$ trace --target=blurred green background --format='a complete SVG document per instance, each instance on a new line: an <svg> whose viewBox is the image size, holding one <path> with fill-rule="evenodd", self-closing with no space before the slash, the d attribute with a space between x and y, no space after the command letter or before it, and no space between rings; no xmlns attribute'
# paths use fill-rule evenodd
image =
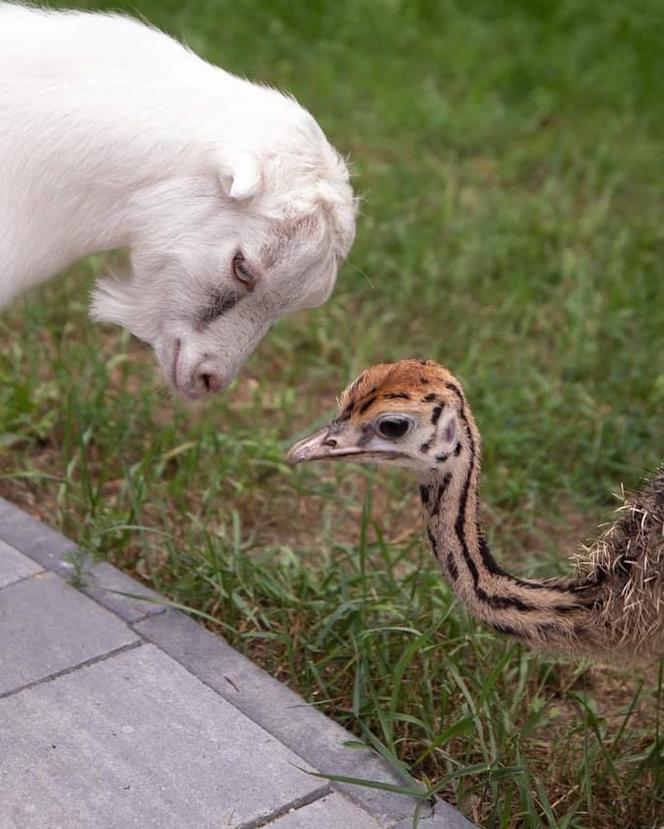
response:
<svg viewBox="0 0 664 829"><path fill-rule="evenodd" d="M80 8L126 10L156 24L229 70L287 89L312 111L336 146L351 159L356 189L363 201L356 244L329 304L278 323L226 396L194 408L172 400L155 377L150 355L122 331L90 325L85 308L92 278L114 254L96 257L22 300L0 318L0 493L61 528L94 554L107 557L181 603L209 614L206 623L381 751L403 770L442 793L483 826L656 827L664 820L661 665L636 676L607 668L560 664L533 655L471 623L443 583L422 540L418 510L408 477L349 468L289 470L282 460L289 439L333 410L335 395L367 364L405 356L432 357L446 363L464 383L485 441L485 518L494 548L504 563L531 575L554 574L609 515L622 484L631 489L664 458L663 98L661 90L664 8L658 0L439 2L428 0L339 0L333 3L242 0L141 0L135 3L83 3Z"/></svg>

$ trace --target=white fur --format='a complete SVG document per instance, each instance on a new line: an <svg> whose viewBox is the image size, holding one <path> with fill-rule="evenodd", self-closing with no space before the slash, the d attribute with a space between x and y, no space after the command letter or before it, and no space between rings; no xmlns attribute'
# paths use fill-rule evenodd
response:
<svg viewBox="0 0 664 829"><path fill-rule="evenodd" d="M276 319L287 312L324 303L333 289L338 266L352 245L356 209L345 164L326 139L316 121L296 101L272 89L243 80L209 64L170 37L131 18L117 15L45 11L0 2L0 306L22 291L42 282L91 252L128 247L132 274L98 280L92 299L93 318L122 325L153 346L166 378L186 396L195 397L205 392L205 375L214 374L226 385ZM199 319L217 291L242 297L235 307L202 327ZM232 259L241 250L259 282L248 295L233 274Z"/></svg>

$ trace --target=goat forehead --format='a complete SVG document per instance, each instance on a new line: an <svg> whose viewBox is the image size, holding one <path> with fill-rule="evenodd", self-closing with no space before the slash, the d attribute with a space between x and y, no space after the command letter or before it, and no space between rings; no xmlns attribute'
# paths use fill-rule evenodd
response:
<svg viewBox="0 0 664 829"><path fill-rule="evenodd" d="M271 233L261 250L260 259L268 279L270 298L280 310L285 311L321 305L328 299L335 285L338 268L331 241L324 231L308 220L295 223L283 223Z"/></svg>
<svg viewBox="0 0 664 829"><path fill-rule="evenodd" d="M274 224L261 248L261 260L266 268L273 268L286 259L296 257L314 256L321 249L329 246L322 237L320 222L312 216L302 217L282 220Z"/></svg>

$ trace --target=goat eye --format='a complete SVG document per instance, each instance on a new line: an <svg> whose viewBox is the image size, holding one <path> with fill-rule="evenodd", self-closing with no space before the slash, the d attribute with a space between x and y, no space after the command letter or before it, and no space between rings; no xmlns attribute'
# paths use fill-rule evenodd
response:
<svg viewBox="0 0 664 829"><path fill-rule="evenodd" d="M376 429L379 435L385 438L392 440L398 439L403 437L412 429L413 422L410 418L397 416L392 415L380 418L376 424Z"/></svg>
<svg viewBox="0 0 664 829"><path fill-rule="evenodd" d="M241 252L237 252L233 258L232 263L233 276L240 282L242 283L248 292L252 292L254 290L256 283L256 277L249 267L244 256Z"/></svg>

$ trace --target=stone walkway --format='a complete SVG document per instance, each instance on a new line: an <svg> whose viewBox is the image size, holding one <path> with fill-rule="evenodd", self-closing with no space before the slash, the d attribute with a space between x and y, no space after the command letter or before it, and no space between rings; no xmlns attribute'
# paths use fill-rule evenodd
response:
<svg viewBox="0 0 664 829"><path fill-rule="evenodd" d="M71 587L73 543L0 498L0 829L70 829L185 828L360 829L413 827L417 801L396 794L350 785L337 785L306 773L303 769L401 783L373 752L344 747L351 735L187 616L157 604L124 597L115 591L159 597L106 563L86 568L81 590ZM422 808L417 825L425 829L472 829L472 825L450 806L441 802Z"/></svg>

